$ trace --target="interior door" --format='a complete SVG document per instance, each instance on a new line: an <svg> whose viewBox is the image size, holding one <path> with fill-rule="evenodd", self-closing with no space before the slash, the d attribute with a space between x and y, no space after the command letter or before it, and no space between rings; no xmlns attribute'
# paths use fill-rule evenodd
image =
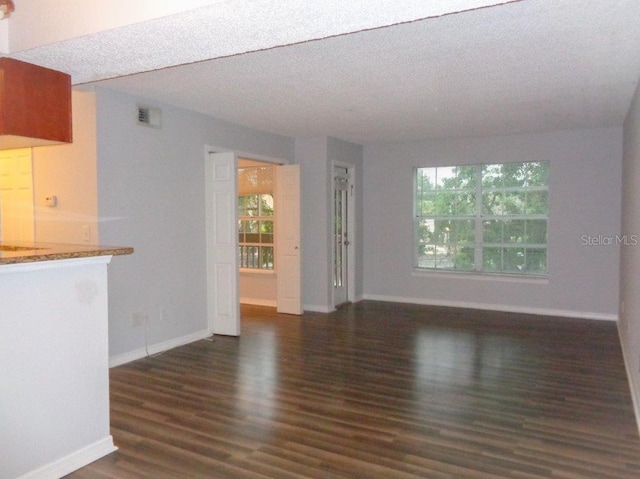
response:
<svg viewBox="0 0 640 479"><path fill-rule="evenodd" d="M27 242L34 241L35 232L32 166L32 153L30 148L7 150L0 152L0 239L5 242L9 241L23 241Z"/></svg>
<svg viewBox="0 0 640 479"><path fill-rule="evenodd" d="M276 246L277 311L281 313L301 315L303 311L301 289L300 210L300 170L299 165L287 165L276 168Z"/></svg>
<svg viewBox="0 0 640 479"><path fill-rule="evenodd" d="M238 288L238 246L237 223L237 157L232 151L222 153L209 153L205 169L206 177L207 273L208 319L209 331L213 334L236 336L240 335L240 322Z"/></svg>
<svg viewBox="0 0 640 479"><path fill-rule="evenodd" d="M348 294L348 288L349 236L349 174L347 168L335 166L333 170L334 174L333 183L333 303L334 307L349 301Z"/></svg>

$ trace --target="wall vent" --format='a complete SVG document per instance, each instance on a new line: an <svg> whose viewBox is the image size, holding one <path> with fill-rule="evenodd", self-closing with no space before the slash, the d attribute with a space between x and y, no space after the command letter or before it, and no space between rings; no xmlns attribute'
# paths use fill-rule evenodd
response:
<svg viewBox="0 0 640 479"><path fill-rule="evenodd" d="M161 110L158 108L154 108L142 105L138 105L137 112L137 123L140 125L148 126L157 128L161 128Z"/></svg>

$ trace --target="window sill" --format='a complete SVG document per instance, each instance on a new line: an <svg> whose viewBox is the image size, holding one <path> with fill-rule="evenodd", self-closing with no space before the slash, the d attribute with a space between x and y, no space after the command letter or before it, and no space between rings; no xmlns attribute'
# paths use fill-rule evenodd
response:
<svg viewBox="0 0 640 479"><path fill-rule="evenodd" d="M452 279L450 278L483 281L506 282L516 282L532 284L549 284L549 279L547 275L523 275L503 273L485 273L465 271L453 271L445 270L439 271L414 268L412 274L415 277L443 278Z"/></svg>
<svg viewBox="0 0 640 479"><path fill-rule="evenodd" d="M239 268L239 270L240 274L251 275L275 275L275 270L249 269L251 268Z"/></svg>

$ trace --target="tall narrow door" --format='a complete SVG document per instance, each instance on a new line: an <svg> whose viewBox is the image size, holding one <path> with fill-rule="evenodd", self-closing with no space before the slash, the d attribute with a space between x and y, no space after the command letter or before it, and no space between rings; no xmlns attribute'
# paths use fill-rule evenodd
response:
<svg viewBox="0 0 640 479"><path fill-rule="evenodd" d="M276 266L277 298L277 311L281 313L300 315L303 313L301 280L300 219L300 170L299 165L287 165L276 167Z"/></svg>
<svg viewBox="0 0 640 479"><path fill-rule="evenodd" d="M349 301L348 294L348 288L349 234L349 176L348 169L343 167L334 167L333 190L333 305L338 306Z"/></svg>
<svg viewBox="0 0 640 479"><path fill-rule="evenodd" d="M237 223L237 158L232 151L222 153L210 153L206 163L206 187L207 269L208 323L209 331L213 334L236 336L240 335L240 322L238 288L238 246Z"/></svg>
<svg viewBox="0 0 640 479"><path fill-rule="evenodd" d="M32 163L32 155L30 147L21 149L7 150L0 152L0 240L5 242L18 241L24 241L29 242L34 240L35 232Z"/></svg>

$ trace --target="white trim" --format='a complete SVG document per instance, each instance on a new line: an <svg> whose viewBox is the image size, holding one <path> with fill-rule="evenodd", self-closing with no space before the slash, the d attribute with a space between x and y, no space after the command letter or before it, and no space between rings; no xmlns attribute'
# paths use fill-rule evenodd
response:
<svg viewBox="0 0 640 479"><path fill-rule="evenodd" d="M378 295L364 295L364 299L370 300L436 306L485 310L526 314L584 319L610 321L618 321L618 315L612 314L566 310L543 308L521 307L508 305L473 302L449 301L436 300L421 298L414 298Z"/></svg>
<svg viewBox="0 0 640 479"><path fill-rule="evenodd" d="M412 277L427 277L436 279L461 279L479 281L509 282L518 283L541 284L549 284L549 276L519 274L497 273L466 271L438 270L414 267L412 273Z"/></svg>
<svg viewBox="0 0 640 479"><path fill-rule="evenodd" d="M256 276L265 275L270 275L272 276L276 274L276 271L272 269L272 270L265 269L247 268L239 268L239 271L240 275L245 276L258 275Z"/></svg>
<svg viewBox="0 0 640 479"><path fill-rule="evenodd" d="M240 297L240 303L243 304L258 306L277 307L277 300L260 299L252 298Z"/></svg>
<svg viewBox="0 0 640 479"><path fill-rule="evenodd" d="M112 255L99 255L101 256L96 256L76 258L72 258L53 260L48 260L20 263L8 264L0 265L0 274L6 274L37 271L51 269L58 269L62 267L71 267L92 264L107 264L112 260Z"/></svg>
<svg viewBox="0 0 640 479"><path fill-rule="evenodd" d="M640 434L640 398L637 393L637 389L634 383L634 375L632 374L635 364L631 359L631 355L626 346L626 342L621 330L621 323L618 319L617 326L619 340L621 347L628 381L636 420L636 425Z"/></svg>
<svg viewBox="0 0 640 479"><path fill-rule="evenodd" d="M325 313L330 313L335 311L337 310L333 307L315 305L311 305L305 304L303 306L304 311L312 312Z"/></svg>
<svg viewBox="0 0 640 479"><path fill-rule="evenodd" d="M159 343L158 343L122 354L109 357L109 366L110 368L122 365L149 356L155 355L180 346L206 338L212 335L212 332L204 330L194 333Z"/></svg>
<svg viewBox="0 0 640 479"><path fill-rule="evenodd" d="M47 464L37 469L18 477L18 479L47 479L63 477L117 450L113 443L113 439L110 434L109 436L93 444L72 453L49 464Z"/></svg>

